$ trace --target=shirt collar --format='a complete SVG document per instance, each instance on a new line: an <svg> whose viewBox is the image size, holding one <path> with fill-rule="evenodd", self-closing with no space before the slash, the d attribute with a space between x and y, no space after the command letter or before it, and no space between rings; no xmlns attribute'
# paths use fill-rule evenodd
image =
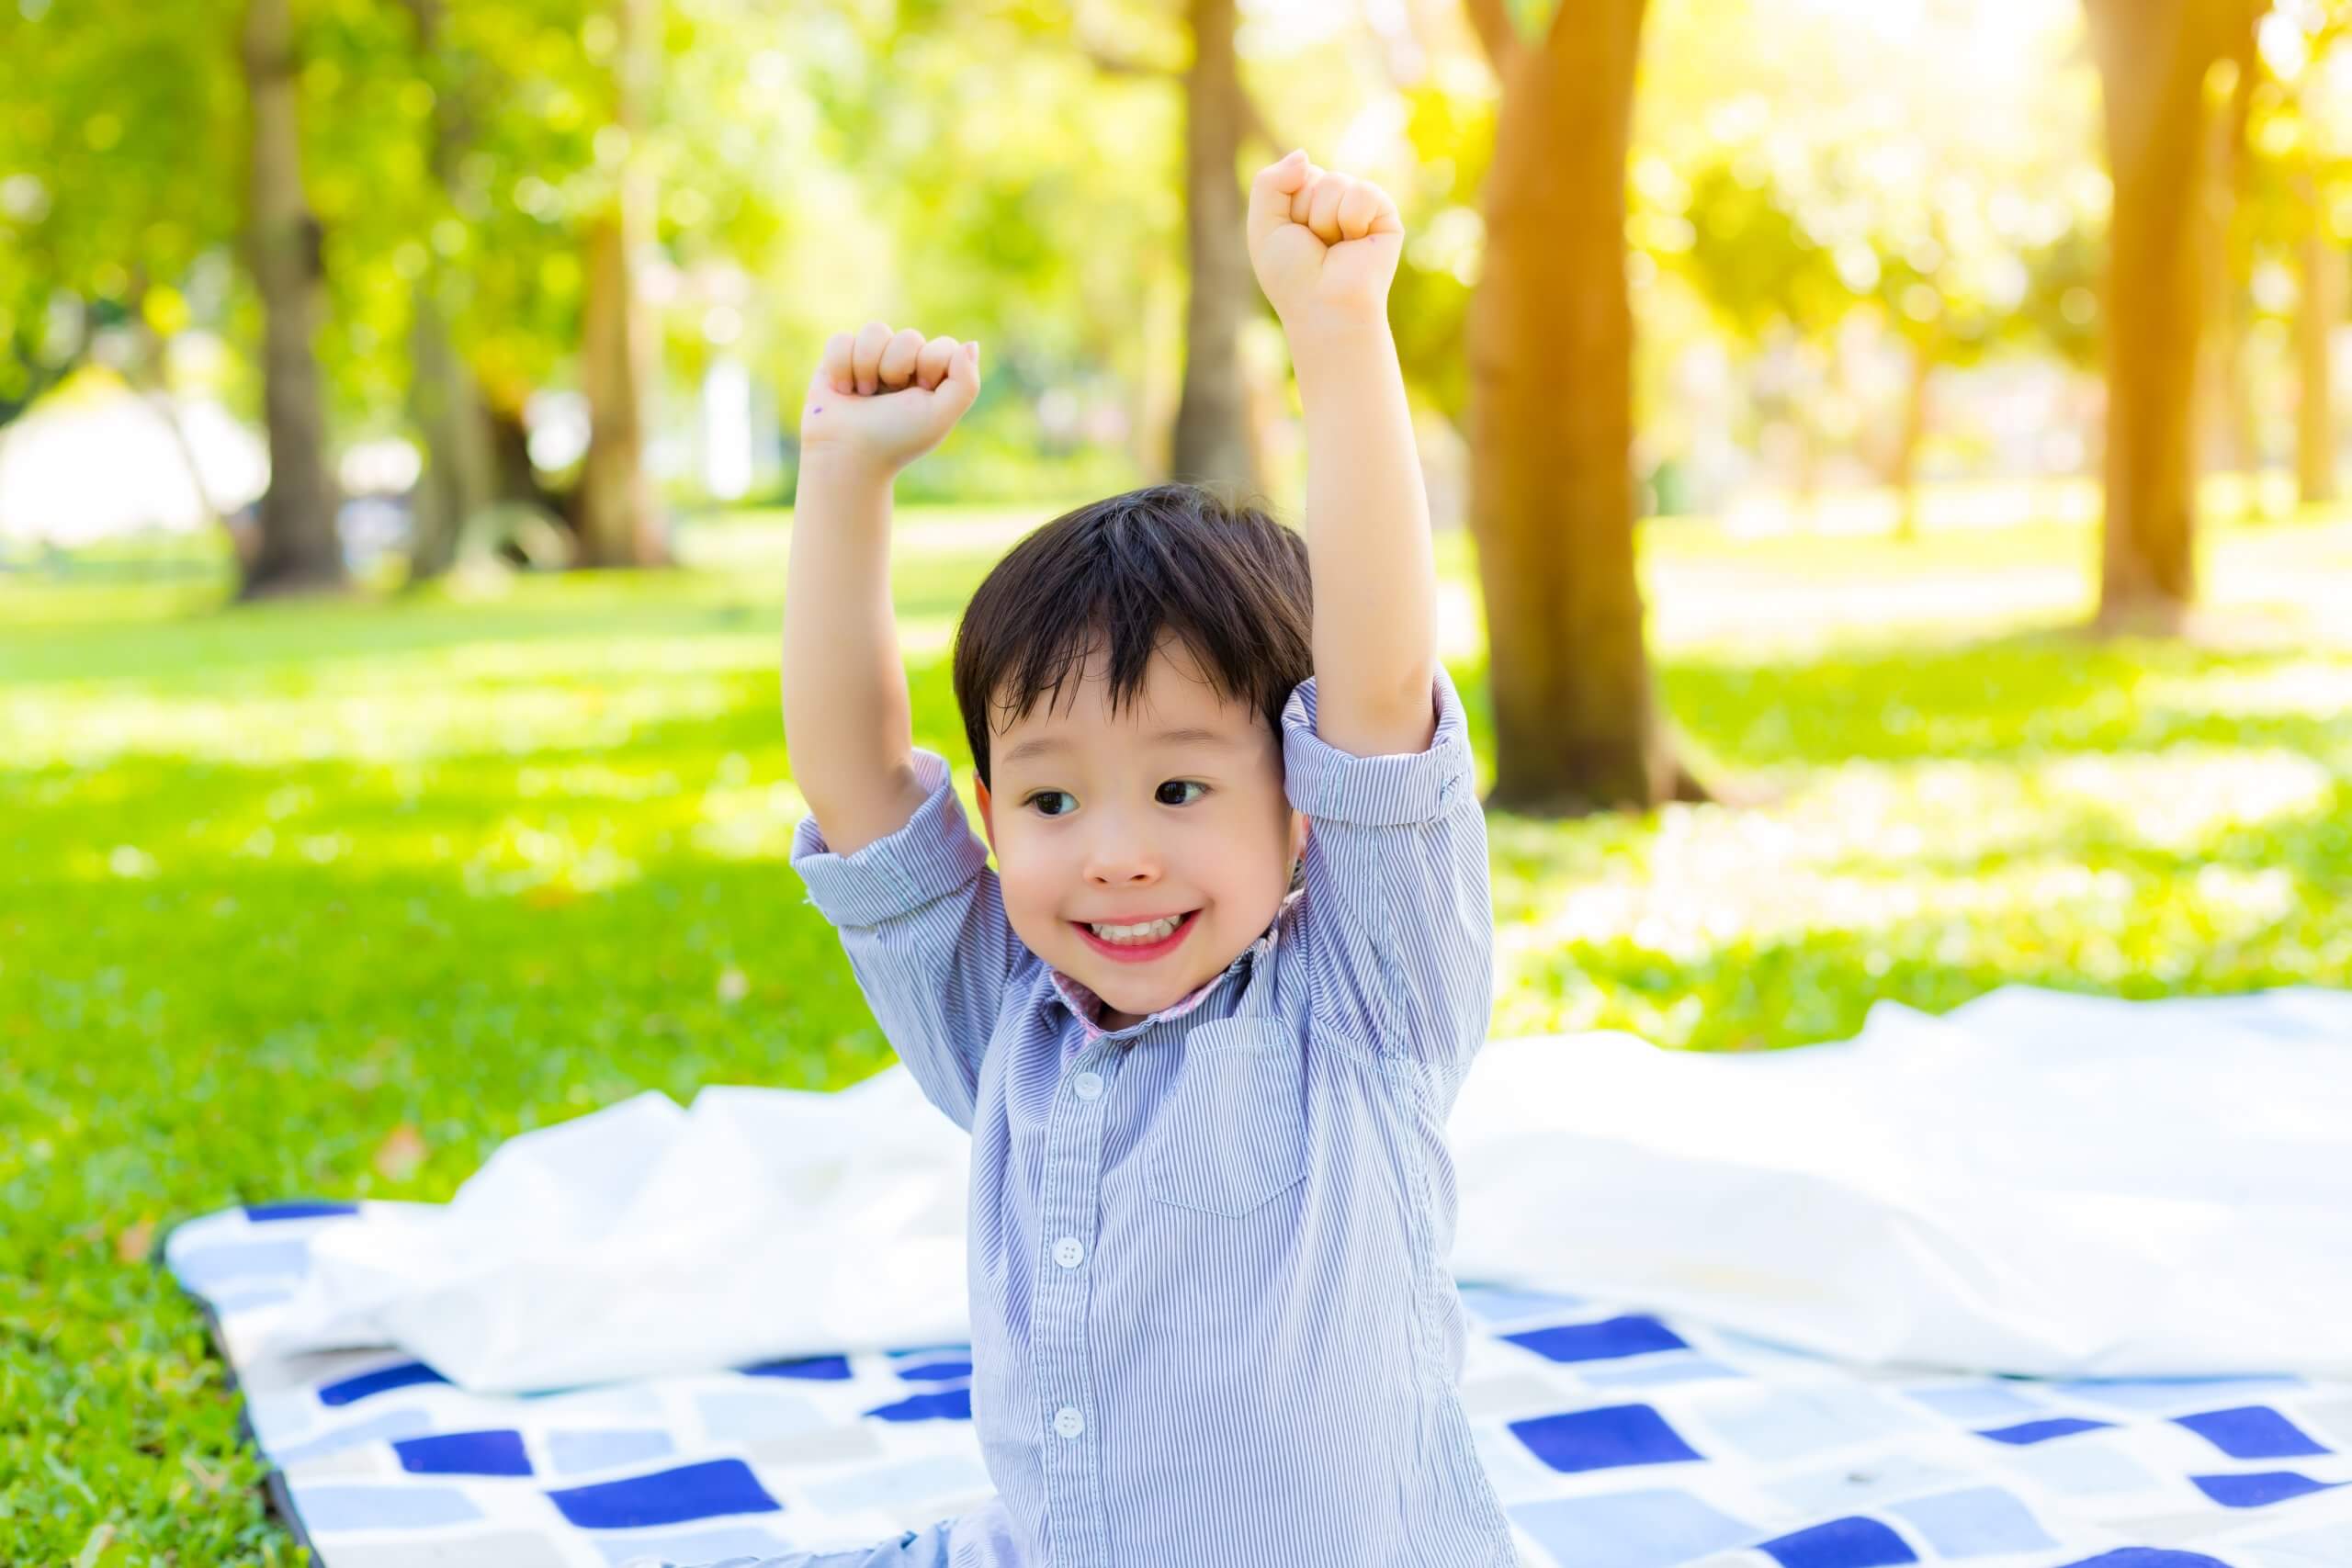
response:
<svg viewBox="0 0 2352 1568"><path fill-rule="evenodd" d="M1183 998L1117 1032L1103 1029L1099 1021L1104 1006L1100 997L1081 982L1048 965L1046 972L1052 987L1046 1005L1057 998L1080 1023L1083 1035L1078 1045L1084 1047L1103 1039L1136 1034L1157 1023L1181 1018L1193 1011L1222 982L1271 952L1276 942L1283 912L1287 908L1291 895L1262 934L1221 971Z"/></svg>

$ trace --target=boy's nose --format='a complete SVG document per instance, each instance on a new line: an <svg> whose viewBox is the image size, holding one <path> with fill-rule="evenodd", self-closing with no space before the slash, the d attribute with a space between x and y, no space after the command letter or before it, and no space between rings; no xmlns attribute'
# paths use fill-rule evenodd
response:
<svg viewBox="0 0 2352 1568"><path fill-rule="evenodd" d="M1157 859L1148 852L1131 847L1100 851L1091 858L1086 872L1089 880L1104 886L1147 885L1158 879Z"/></svg>

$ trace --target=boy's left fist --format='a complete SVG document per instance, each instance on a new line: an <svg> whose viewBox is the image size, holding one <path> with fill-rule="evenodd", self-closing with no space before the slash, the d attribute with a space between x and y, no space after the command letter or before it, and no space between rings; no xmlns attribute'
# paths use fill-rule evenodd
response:
<svg viewBox="0 0 2352 1568"><path fill-rule="evenodd" d="M1402 247L1402 228L1394 201L1372 182L1320 169L1299 150L1260 171L1252 185L1248 215L1248 246L1260 286L1288 330L1326 321L1338 324L1385 321L1386 297Z"/></svg>

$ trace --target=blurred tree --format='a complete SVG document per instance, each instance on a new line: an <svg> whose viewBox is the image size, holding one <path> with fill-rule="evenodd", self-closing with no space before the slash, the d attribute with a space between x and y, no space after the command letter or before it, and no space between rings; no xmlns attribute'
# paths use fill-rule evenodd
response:
<svg viewBox="0 0 2352 1568"><path fill-rule="evenodd" d="M1633 335L1625 268L1626 158L1644 0L1560 4L1540 41L1522 36L1504 0L1465 0L1469 19L1503 87L1484 202L1487 244L1469 317L1473 470L1471 509L1487 607L1497 737L1495 806L1544 816L1652 806L1701 793L1678 758L1647 658L1634 545L1631 382Z"/></svg>
<svg viewBox="0 0 2352 1568"><path fill-rule="evenodd" d="M96 1L65 10L36 4L0 8L0 437L8 423L94 352L116 366L168 426L202 498L168 379L171 344L190 323L198 263L234 238L243 208L230 175L240 161L243 107L232 59L234 9L214 2L164 8Z"/></svg>
<svg viewBox="0 0 2352 1568"><path fill-rule="evenodd" d="M2297 397L2295 451L2298 497L2305 505L2331 502L2338 493L2331 349L2346 314L2347 230L2352 230L2352 62L2340 54L2352 17L2343 6L2286 5L2264 19L2262 56L2272 61L2272 90L2266 94L2255 154L2260 172L2260 238L2290 258L2296 288L2291 327Z"/></svg>
<svg viewBox="0 0 2352 1568"><path fill-rule="evenodd" d="M2228 53L2215 65L2213 87L2226 91L2227 104L2211 118L2204 194L2205 216L2200 240L2208 248L2203 263L2209 296L2198 379L2199 451L2202 466L2229 468L2251 475L2261 463L2247 409L2245 365L2248 313L2245 308L2250 268L2249 247L2245 243L2244 198L2249 185L2248 131L2261 70L2252 25L2233 38Z"/></svg>
<svg viewBox="0 0 2352 1568"><path fill-rule="evenodd" d="M581 477L576 513L583 564L605 567L668 565L671 558L665 522L645 466L646 403L652 391L652 327L640 300L636 274L651 239L655 195L648 155L642 144L661 64L661 0L612 0L611 130L616 131L612 194L588 227L585 292L581 332L582 382L590 408L591 434Z"/></svg>
<svg viewBox="0 0 2352 1568"><path fill-rule="evenodd" d="M328 468L323 394L314 343L323 277L321 228L311 211L302 183L297 51L288 0L247 0L240 47L251 109L250 202L245 255L266 316L263 369L265 417L270 463L270 482L261 502L258 549L243 572L240 598L335 589L346 581L335 521L335 487Z"/></svg>
<svg viewBox="0 0 2352 1568"><path fill-rule="evenodd" d="M2098 625L2109 629L2166 632L2180 630L2195 595L2195 446L2191 420L2199 341L2210 298L2201 275L2212 250L2206 239L2205 168L2212 140L2211 118L2225 109L2229 82L2213 74L2215 63L2231 59L2264 0L2085 0L2094 53L2100 72L2113 195L2105 315L2109 396L2105 467L2105 517Z"/></svg>
<svg viewBox="0 0 2352 1568"><path fill-rule="evenodd" d="M1173 429L1170 468L1172 478L1255 492L1263 481L1250 417L1248 389L1240 351L1241 326L1261 309L1244 236L1244 190L1238 165L1245 142L1273 141L1241 78L1235 41L1235 0L1183 0L1191 59L1180 71L1091 42L1083 45L1091 61L1114 74L1181 78L1184 124L1184 206L1188 273L1183 377Z"/></svg>
<svg viewBox="0 0 2352 1568"><path fill-rule="evenodd" d="M409 414L421 438L424 462L413 497L408 584L431 581L453 566L461 530L491 501L493 480L490 426L473 373L456 338L457 300L466 280L439 247L427 245L424 270L413 293ZM459 179L458 164L469 141L468 119L478 110L469 98L466 66L449 40L446 0L403 0L414 23L415 78L433 95L424 134L435 222L452 221Z"/></svg>

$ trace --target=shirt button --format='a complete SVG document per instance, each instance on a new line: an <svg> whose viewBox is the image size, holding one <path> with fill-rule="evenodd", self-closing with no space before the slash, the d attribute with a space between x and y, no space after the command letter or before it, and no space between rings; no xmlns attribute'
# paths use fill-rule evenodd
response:
<svg viewBox="0 0 2352 1568"><path fill-rule="evenodd" d="M1054 1260L1064 1269L1075 1269L1084 1260L1085 1248L1078 1239L1073 1237L1063 1237L1056 1243L1053 1253Z"/></svg>
<svg viewBox="0 0 2352 1568"><path fill-rule="evenodd" d="M1103 1090L1103 1081L1101 1077L1091 1071L1079 1073L1072 1080L1072 1089L1081 1100L1091 1101L1099 1098Z"/></svg>
<svg viewBox="0 0 2352 1568"><path fill-rule="evenodd" d="M1081 1436L1085 1428L1085 1421L1080 1412L1075 1406L1064 1406L1056 1415L1053 1424L1055 1431L1067 1439L1074 1439Z"/></svg>

